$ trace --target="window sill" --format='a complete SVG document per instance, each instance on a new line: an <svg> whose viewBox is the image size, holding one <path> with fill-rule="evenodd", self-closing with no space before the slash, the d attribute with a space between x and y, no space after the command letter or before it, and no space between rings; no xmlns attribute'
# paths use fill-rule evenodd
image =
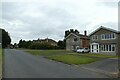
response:
<svg viewBox="0 0 120 80"><path fill-rule="evenodd" d="M117 38L113 38L111 39L100 39L103 40L115 40Z"/></svg>
<svg viewBox="0 0 120 80"><path fill-rule="evenodd" d="M114 51L100 51L103 52L116 52Z"/></svg>

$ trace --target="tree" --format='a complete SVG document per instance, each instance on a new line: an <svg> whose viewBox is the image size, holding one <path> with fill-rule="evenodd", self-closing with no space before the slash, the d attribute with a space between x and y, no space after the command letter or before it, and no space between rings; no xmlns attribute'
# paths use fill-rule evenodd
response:
<svg viewBox="0 0 120 80"><path fill-rule="evenodd" d="M3 29L1 29L2 31L2 47L4 48L8 46L9 44L10 46L11 40L9 33L7 32ZM0 35L1 35L1 34L0 33Z"/></svg>
<svg viewBox="0 0 120 80"><path fill-rule="evenodd" d="M19 48L22 48L22 39L21 39L18 44Z"/></svg>
<svg viewBox="0 0 120 80"><path fill-rule="evenodd" d="M63 40L59 40L57 45L59 45L57 46L61 49L65 49L65 44L66 46L65 40L61 41Z"/></svg>
<svg viewBox="0 0 120 80"><path fill-rule="evenodd" d="M31 40L27 41L21 39L18 44L19 48L28 48L32 42L30 41Z"/></svg>

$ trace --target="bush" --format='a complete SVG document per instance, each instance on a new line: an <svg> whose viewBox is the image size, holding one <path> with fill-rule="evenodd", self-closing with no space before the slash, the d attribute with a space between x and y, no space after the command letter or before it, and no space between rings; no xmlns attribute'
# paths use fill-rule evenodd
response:
<svg viewBox="0 0 120 80"><path fill-rule="evenodd" d="M31 49L44 49L42 50L51 49L57 49L57 46L53 46L47 43L34 42L30 44L28 48Z"/></svg>

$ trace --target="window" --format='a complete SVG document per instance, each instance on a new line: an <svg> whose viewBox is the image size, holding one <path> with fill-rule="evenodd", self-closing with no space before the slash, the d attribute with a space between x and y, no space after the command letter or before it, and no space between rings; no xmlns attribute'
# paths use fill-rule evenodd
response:
<svg viewBox="0 0 120 80"><path fill-rule="evenodd" d="M92 38L92 40L98 40L98 35L93 35Z"/></svg>
<svg viewBox="0 0 120 80"><path fill-rule="evenodd" d="M110 38L112 38L112 35L110 35Z"/></svg>
<svg viewBox="0 0 120 80"><path fill-rule="evenodd" d="M104 44L104 51L106 51L106 48Z"/></svg>
<svg viewBox="0 0 120 80"><path fill-rule="evenodd" d="M103 52L104 48L103 45L101 45L101 49Z"/></svg>
<svg viewBox="0 0 120 80"><path fill-rule="evenodd" d="M93 46L92 44L92 48L93 50Z"/></svg>
<svg viewBox="0 0 120 80"><path fill-rule="evenodd" d="M74 42L78 41L78 39L76 38L74 38Z"/></svg>
<svg viewBox="0 0 120 80"><path fill-rule="evenodd" d="M97 48L98 50L98 45L96 46Z"/></svg>
<svg viewBox="0 0 120 80"><path fill-rule="evenodd" d="M115 34L111 34L113 39L115 38Z"/></svg>
<svg viewBox="0 0 120 80"><path fill-rule="evenodd" d="M110 51L108 49L108 45L106 45L106 51Z"/></svg>
<svg viewBox="0 0 120 80"><path fill-rule="evenodd" d="M76 46L76 49L79 49L79 46Z"/></svg>
<svg viewBox="0 0 120 80"><path fill-rule="evenodd" d="M109 39L109 34L106 34L106 38Z"/></svg>
<svg viewBox="0 0 120 80"><path fill-rule="evenodd" d="M109 51L111 51L111 45L109 45Z"/></svg>
<svg viewBox="0 0 120 80"><path fill-rule="evenodd" d="M101 38L102 40L115 39L115 34L101 34Z"/></svg>
<svg viewBox="0 0 120 80"><path fill-rule="evenodd" d="M104 34L102 34L101 37L101 39L104 39Z"/></svg>
<svg viewBox="0 0 120 80"><path fill-rule="evenodd" d="M115 51L115 45L112 45L112 51Z"/></svg>
<svg viewBox="0 0 120 80"><path fill-rule="evenodd" d="M101 45L101 51L110 52L114 52L115 50L115 45L114 44L111 44L107 45Z"/></svg>

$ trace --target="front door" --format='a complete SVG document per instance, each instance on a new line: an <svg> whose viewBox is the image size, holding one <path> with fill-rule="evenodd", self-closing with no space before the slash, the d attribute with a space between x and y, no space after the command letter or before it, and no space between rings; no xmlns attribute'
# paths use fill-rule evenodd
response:
<svg viewBox="0 0 120 80"><path fill-rule="evenodd" d="M99 53L99 44L97 44L93 43L95 44L91 44L91 52L94 53Z"/></svg>

